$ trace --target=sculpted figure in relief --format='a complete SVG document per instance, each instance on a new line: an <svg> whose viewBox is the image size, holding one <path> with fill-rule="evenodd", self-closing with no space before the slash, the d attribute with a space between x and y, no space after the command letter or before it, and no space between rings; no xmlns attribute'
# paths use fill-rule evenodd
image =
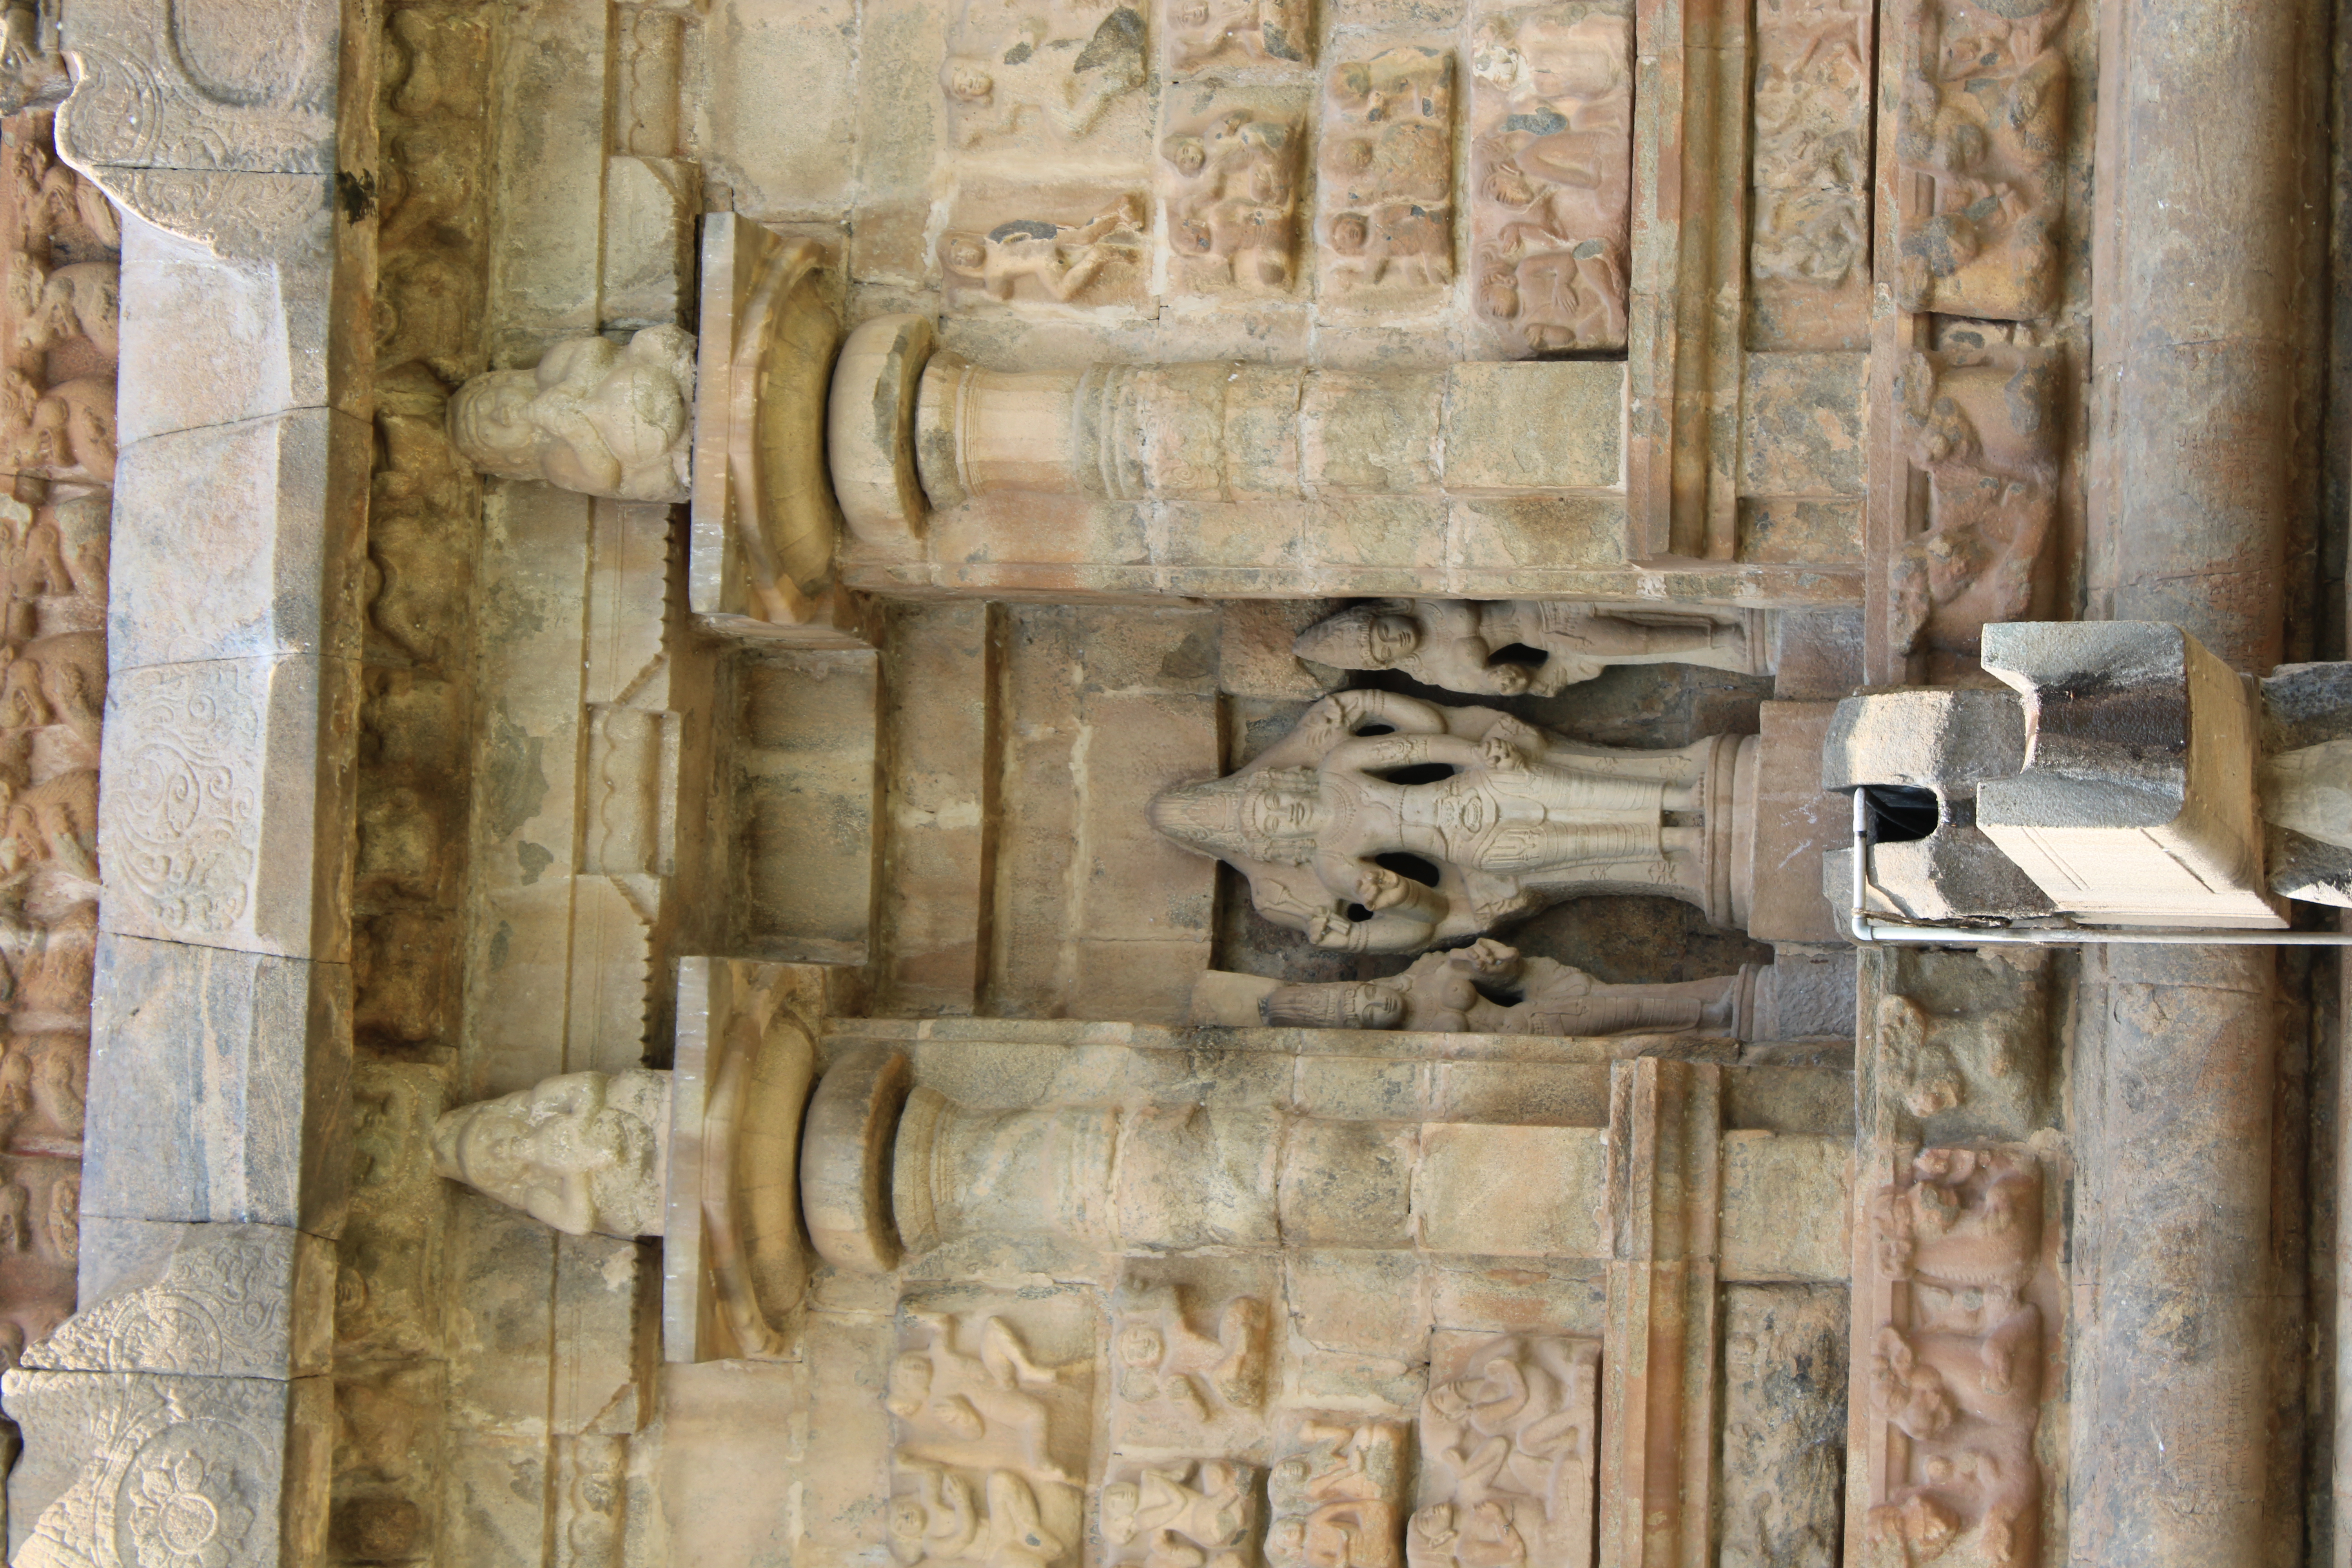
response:
<svg viewBox="0 0 2352 1568"><path fill-rule="evenodd" d="M1082 226L1066 226L1043 219L1024 218L1003 223L982 234L957 230L941 237L940 253L945 269L953 276L974 279L989 299L1010 302L1021 280L1033 279L1053 300L1073 302L1114 261L1131 258L1141 246L1140 233L1149 222L1142 199L1129 193Z"/></svg>
<svg viewBox="0 0 2352 1568"><path fill-rule="evenodd" d="M1425 47L1399 47L1362 61L1342 62L1330 76L1322 156L1327 279L1336 291L1397 281L1433 287L1452 281L1452 56Z"/></svg>
<svg viewBox="0 0 2352 1568"><path fill-rule="evenodd" d="M1421 1415L1423 1504L1410 1521L1406 1547L1411 1568L1486 1568L1520 1563L1528 1568L1585 1568L1591 1535L1597 1456L1599 1342L1531 1335L1499 1337L1440 1358Z"/></svg>
<svg viewBox="0 0 2352 1568"><path fill-rule="evenodd" d="M1060 1371L1034 1363L1015 1330L1001 1317L989 1316L980 1323L977 1356L955 1348L957 1319L910 1306L909 1317L930 1331L927 1347L902 1352L892 1364L884 1405L905 1426L898 1454L918 1460L979 1469L1013 1468L1039 1479L1076 1484L1055 1460L1051 1448L1051 1413L1045 1402L1025 1390L1057 1383Z"/></svg>
<svg viewBox="0 0 2352 1568"><path fill-rule="evenodd" d="M1906 178L1900 182L1898 299L1903 309L2006 320L2033 319L2047 313L2057 273L2058 235L2064 203L2068 67L2057 37L2072 0L1910 0L1892 26L1903 47L1895 153Z"/></svg>
<svg viewBox="0 0 2352 1568"><path fill-rule="evenodd" d="M1527 352L1622 345L1627 330L1624 256L1630 221L1633 29L1630 14L1553 5L1484 21L1472 52L1474 224L1480 313L1513 333Z"/></svg>
<svg viewBox="0 0 2352 1568"><path fill-rule="evenodd" d="M1131 1478L1106 1483L1100 1493L1099 1514L1104 1537L1115 1546L1133 1549L1110 1560L1121 1568L1250 1568L1246 1543L1256 1515L1252 1468L1228 1460L1203 1459L1188 1468L1182 1464L1137 1467Z"/></svg>
<svg viewBox="0 0 2352 1568"><path fill-rule="evenodd" d="M2057 422L2053 408L2055 365L2043 352L1998 346L1912 353L1898 378L1900 435L1909 464L1929 476L1931 498L1927 531L1906 542L1889 566L1894 641L1906 652L1976 655L1985 624L2029 617L2034 607L2038 570L2056 517Z"/></svg>
<svg viewBox="0 0 2352 1568"><path fill-rule="evenodd" d="M1303 63L1313 45L1308 0L1169 0L1161 19L1170 66L1179 73L1214 63Z"/></svg>
<svg viewBox="0 0 2352 1568"><path fill-rule="evenodd" d="M929 1563L940 1568L966 1563L977 1568L1049 1568L1063 1558L1069 1546L1045 1525L1034 1490L1019 1474L1002 1468L986 1473L984 1510L975 1501L971 1482L961 1473L938 1466L899 1459L898 1469L915 1479L916 1491L892 1499L887 1526L894 1556L906 1568Z"/></svg>
<svg viewBox="0 0 2352 1568"><path fill-rule="evenodd" d="M667 1072L630 1068L619 1073L580 1072L551 1078L530 1089L447 1111L436 1121L432 1140L436 1169L570 1235L603 1234L625 1238L662 1234L670 1087Z"/></svg>
<svg viewBox="0 0 2352 1568"><path fill-rule="evenodd" d="M1625 611L1563 602L1400 599L1351 607L1310 626L1294 641L1297 657L1348 670L1397 669L1427 686L1470 694L1551 696L1619 664L1680 663L1748 672L1756 668L1745 625L1723 625L1704 616Z"/></svg>
<svg viewBox="0 0 2352 1568"><path fill-rule="evenodd" d="M0 113L9 114L61 102L71 89L71 78L60 49L58 9L54 0L45 5L33 0L14 0L0 11Z"/></svg>
<svg viewBox="0 0 2352 1568"><path fill-rule="evenodd" d="M663 324L638 331L625 347L597 336L567 340L550 349L535 369L490 372L468 380L449 402L450 436L460 451L481 471L516 479L537 479L574 492L642 501L681 501L688 498L696 348L693 338L677 327Z"/></svg>
<svg viewBox="0 0 2352 1568"><path fill-rule="evenodd" d="M987 138L1011 138L1020 132L1024 120L1043 120L1062 141L1072 143L1085 139L1119 99L1142 88L1148 78L1145 25L1139 11L1121 4L1095 20L1092 6L1051 1L1033 8L1015 6L1005 0L969 0L940 79L949 105L955 145L968 150Z"/></svg>
<svg viewBox="0 0 2352 1568"><path fill-rule="evenodd" d="M1206 1441L1209 1428L1255 1415L1264 1405L1267 1373L1266 1309L1263 1300L1241 1296L1223 1304L1213 1337L1194 1331L1187 1318L1181 1292L1172 1286L1123 1289L1114 1300L1115 1322L1111 1348L1116 1398L1113 1423L1118 1442L1159 1447L1181 1447Z"/></svg>
<svg viewBox="0 0 2352 1568"><path fill-rule="evenodd" d="M1909 1437L1903 1464L1881 1477L1880 1494L1864 1521L1868 1568L1903 1568L1955 1549L1960 1561L1988 1568L2027 1568L2037 1561L2042 1485L2034 1447L2043 1383L2043 1329L2041 1307L2026 1296L2042 1250L2042 1176L2032 1158L1999 1151L1929 1148L1914 1158L1909 1182L1883 1189L1872 1207L1879 1269L1886 1279L1906 1285L1895 1319L1879 1326L1871 1368L1872 1413Z"/></svg>
<svg viewBox="0 0 2352 1568"><path fill-rule="evenodd" d="M1286 289L1291 281L1299 136L1297 124L1235 109L1200 132L1171 136L1161 146L1161 157L1174 176L1167 206L1171 252L1188 271L1207 279L1257 289Z"/></svg>
<svg viewBox="0 0 2352 1568"><path fill-rule="evenodd" d="M1678 751L1644 752L1578 745L1486 708L1448 708L1392 693L1349 690L1310 707L1292 732L1233 776L1164 791L1150 807L1155 827L1185 847L1224 859L1249 879L1254 903L1270 921L1307 933L1317 945L1360 952L1410 952L1484 930L1582 890L1662 892L1708 902L1708 827L1667 824L1667 813L1704 815L1724 807L1708 800L1713 742Z"/></svg>
<svg viewBox="0 0 2352 1568"><path fill-rule="evenodd" d="M1348 1415L1309 1414L1298 1418L1290 1437L1293 1452L1277 1461L1269 1477L1268 1495L1274 1516L1267 1536L1265 1554L1275 1568L1399 1568L1402 1486L1402 1429L1393 1424Z"/></svg>
<svg viewBox="0 0 2352 1568"><path fill-rule="evenodd" d="M1268 994L1260 1005L1265 1023L1277 1026L1417 1030L1580 1037L1634 1033L1735 1035L1738 1031L1743 974L1669 984L1611 984L1595 981L1583 972L1543 957L1528 958L1494 938L1483 938L1465 948L1422 955L1402 975L1366 981L1284 985Z"/></svg>

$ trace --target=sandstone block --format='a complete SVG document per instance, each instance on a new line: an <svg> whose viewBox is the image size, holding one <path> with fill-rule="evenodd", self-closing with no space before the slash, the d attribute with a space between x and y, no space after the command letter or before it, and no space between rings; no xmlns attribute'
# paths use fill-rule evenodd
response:
<svg viewBox="0 0 2352 1568"><path fill-rule="evenodd" d="M1401 1248L1412 1246L1412 1194L1418 1131L1415 1126L1364 1122L1301 1121L1292 1126L1280 1176L1279 1234L1286 1245L1297 1247Z"/></svg>
<svg viewBox="0 0 2352 1568"><path fill-rule="evenodd" d="M113 1219L260 1224L331 1236L339 1230L346 1201L350 975L346 965L152 941L109 932L100 936L82 1205L85 1216Z"/></svg>
<svg viewBox="0 0 2352 1568"><path fill-rule="evenodd" d="M100 830L106 850L107 890L101 922L112 933L341 963L349 959L350 858L354 819L353 740L358 695L355 667L343 659L298 655L145 667L121 671L110 681L104 730Z"/></svg>
<svg viewBox="0 0 2352 1568"><path fill-rule="evenodd" d="M114 670L172 663L306 653L349 659L358 656L371 432L351 416L316 406L285 415L162 434L127 447L118 465L113 513L108 654Z"/></svg>
<svg viewBox="0 0 2352 1568"><path fill-rule="evenodd" d="M1448 491L1459 495L1549 490L1611 489L1623 488L1624 366L1609 362L1460 363L1447 372L1444 409L1445 481Z"/></svg>
<svg viewBox="0 0 2352 1568"><path fill-rule="evenodd" d="M1851 1275L1852 1258L1848 1232L1853 1153L1847 1139L1749 1131L1727 1132L1722 1138L1720 1238L1723 1278L1739 1280L1840 1280Z"/></svg>
<svg viewBox="0 0 2352 1568"><path fill-rule="evenodd" d="M1601 1256L1600 1213L1603 1197L1607 1133L1601 1129L1445 1123L1423 1129L1422 1166L1414 1180L1414 1206L1422 1217L1423 1245L1431 1250L1490 1256L1591 1258Z"/></svg>
<svg viewBox="0 0 2352 1568"><path fill-rule="evenodd" d="M368 311L372 268L362 247L342 247L346 226L333 216L331 181L323 177L222 175L213 222L246 211L256 226L266 217L292 230L223 236L218 241L230 254L127 212L123 223L121 353L116 439L127 447L154 436L329 405L364 418L373 400L365 372L373 354ZM242 240L260 256L236 255L230 240Z"/></svg>

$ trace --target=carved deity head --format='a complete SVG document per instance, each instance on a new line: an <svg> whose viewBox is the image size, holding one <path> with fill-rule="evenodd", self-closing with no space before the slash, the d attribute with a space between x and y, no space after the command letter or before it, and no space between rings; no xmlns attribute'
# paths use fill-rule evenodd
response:
<svg viewBox="0 0 2352 1568"><path fill-rule="evenodd" d="M1188 847L1217 858L1297 865L1307 863L1316 852L1317 836L1328 825L1329 812L1322 799L1318 776L1311 768L1259 770L1164 791L1150 805L1150 818L1157 830Z"/></svg>
<svg viewBox="0 0 2352 1568"><path fill-rule="evenodd" d="M1372 1029L1391 1029L1402 1024L1405 1010L1405 995L1392 984L1374 980L1355 983L1285 985L1269 992L1260 1004L1262 1017L1271 1026Z"/></svg>
<svg viewBox="0 0 2352 1568"><path fill-rule="evenodd" d="M1105 1538L1116 1544L1124 1544L1133 1539L1139 1531L1138 1512L1140 1503L1139 1488L1133 1482L1114 1482L1102 1487L1099 1503L1100 1521Z"/></svg>
<svg viewBox="0 0 2352 1568"><path fill-rule="evenodd" d="M1352 607L1309 626L1294 640L1293 650L1297 658L1346 669L1374 669L1389 668L1417 652L1423 642L1422 629L1408 603L1400 601Z"/></svg>
<svg viewBox="0 0 2352 1568"><path fill-rule="evenodd" d="M950 95L960 101L985 105L992 101L993 89L993 77L981 61L966 58L955 58L949 60L943 73L944 84Z"/></svg>
<svg viewBox="0 0 2352 1568"><path fill-rule="evenodd" d="M1181 136L1171 139L1165 146L1163 156L1183 175L1189 178L1199 175L1206 164L1207 156L1204 145L1198 136Z"/></svg>
<svg viewBox="0 0 2352 1568"><path fill-rule="evenodd" d="M1362 215L1350 212L1341 214L1332 220L1329 232L1329 246L1339 254L1350 256L1360 255L1369 242L1369 224Z"/></svg>
<svg viewBox="0 0 2352 1568"><path fill-rule="evenodd" d="M632 1068L617 1074L582 1072L553 1077L530 1089L451 1110L438 1119L432 1137L437 1173L467 1184L570 1235L601 1234L626 1237L662 1234L670 1085L666 1072Z"/></svg>

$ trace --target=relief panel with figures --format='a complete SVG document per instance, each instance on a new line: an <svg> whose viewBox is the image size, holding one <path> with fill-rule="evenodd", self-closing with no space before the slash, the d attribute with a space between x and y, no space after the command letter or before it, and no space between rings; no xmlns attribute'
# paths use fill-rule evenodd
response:
<svg viewBox="0 0 2352 1568"><path fill-rule="evenodd" d="M1476 309L1511 353L1624 348L1627 332L1627 251L1632 167L1632 16L1620 5L1570 3L1492 14L1477 23L1471 51L1471 211Z"/></svg>
<svg viewBox="0 0 2352 1568"><path fill-rule="evenodd" d="M1306 108L1303 93L1283 89L1238 88L1208 81L1168 89L1155 167L1167 228L1171 290L1181 293L1287 294L1295 285Z"/></svg>
<svg viewBox="0 0 2352 1568"><path fill-rule="evenodd" d="M2054 304L2064 211L2070 69L2060 45L2072 0L1978 4L1976 0L1904 0L1891 18L1896 59L1895 159L1899 169L1897 298L1902 309L1999 320L2032 320L2047 315Z"/></svg>
<svg viewBox="0 0 2352 1568"><path fill-rule="evenodd" d="M1749 254L1750 348L1760 350L1851 350L1868 346L1869 245L1871 6L1866 0L1762 0L1757 10Z"/></svg>
<svg viewBox="0 0 2352 1568"><path fill-rule="evenodd" d="M1340 300L1386 310L1437 298L1453 279L1453 56L1442 48L1402 45L1370 57L1336 62L1326 82L1318 156L1320 295L1327 304Z"/></svg>

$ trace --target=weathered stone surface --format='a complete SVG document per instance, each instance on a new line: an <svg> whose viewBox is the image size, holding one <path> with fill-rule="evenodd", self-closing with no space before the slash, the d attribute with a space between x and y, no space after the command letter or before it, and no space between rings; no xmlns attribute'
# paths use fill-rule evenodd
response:
<svg viewBox="0 0 2352 1568"><path fill-rule="evenodd" d="M111 551L116 585L110 603L108 654L117 672L157 665L302 654L350 660L359 654L369 433L351 417L321 407L291 414L160 435L127 446L117 467Z"/></svg>
<svg viewBox="0 0 2352 1568"><path fill-rule="evenodd" d="M105 934L100 942L83 1212L104 1218L259 1224L333 1236L346 1204L350 977L346 965Z"/></svg>
<svg viewBox="0 0 2352 1568"><path fill-rule="evenodd" d="M1846 1221L1852 1204L1852 1148L1847 1139L1750 1131L1727 1131L1723 1138L1721 1244L1723 1277L1727 1280L1839 1280L1848 1277L1852 1266Z"/></svg>
<svg viewBox="0 0 2352 1568"><path fill-rule="evenodd" d="M1723 1478L1717 1527L1721 1568L1832 1568L1839 1561L1847 1420L1847 1301L1836 1289L1738 1285L1725 1290L1723 1431L1718 1460Z"/></svg>

